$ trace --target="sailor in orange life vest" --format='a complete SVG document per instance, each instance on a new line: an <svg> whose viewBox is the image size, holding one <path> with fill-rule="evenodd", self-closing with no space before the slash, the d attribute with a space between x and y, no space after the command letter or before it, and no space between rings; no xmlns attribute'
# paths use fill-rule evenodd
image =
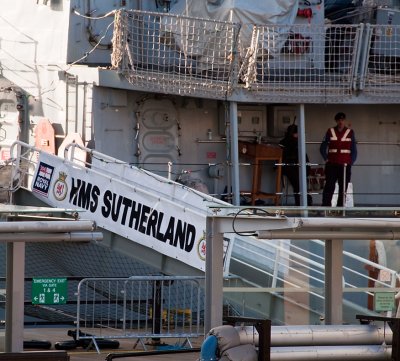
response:
<svg viewBox="0 0 400 361"><path fill-rule="evenodd" d="M347 190L348 184L351 179L351 167L356 160L357 156L357 151L355 135L353 130L345 126L346 115L342 112L340 112L335 115L336 126L328 129L320 146L320 153L326 162L325 167L325 174L326 180L323 192L322 206L331 206L331 202L335 187L335 183L338 182L339 189L337 205L339 207L343 206L344 194ZM343 189L345 184L345 190Z"/></svg>

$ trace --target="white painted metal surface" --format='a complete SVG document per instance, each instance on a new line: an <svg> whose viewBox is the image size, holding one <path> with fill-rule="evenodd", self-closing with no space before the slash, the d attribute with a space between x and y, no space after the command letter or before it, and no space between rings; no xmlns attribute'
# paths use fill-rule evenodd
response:
<svg viewBox="0 0 400 361"><path fill-rule="evenodd" d="M344 345L378 345L384 343L388 345L392 345L392 331L387 324L382 327L375 325L317 325L291 326L271 326L271 347L291 346ZM251 343L258 346L259 336L257 331L254 327L248 326L235 326L239 334L241 343Z"/></svg>

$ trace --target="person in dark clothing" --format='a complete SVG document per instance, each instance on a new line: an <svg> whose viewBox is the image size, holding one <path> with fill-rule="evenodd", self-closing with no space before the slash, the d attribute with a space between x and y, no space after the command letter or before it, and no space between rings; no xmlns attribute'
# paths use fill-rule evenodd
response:
<svg viewBox="0 0 400 361"><path fill-rule="evenodd" d="M357 157L357 151L355 135L353 130L345 126L346 115L341 111L335 115L336 126L328 129L320 146L320 152L323 158L326 162L325 167L325 174L326 180L323 192L322 206L330 206L335 188L335 183L338 182L338 197L337 206L342 207L344 203L344 195L347 190L348 185L351 180L351 168Z"/></svg>
<svg viewBox="0 0 400 361"><path fill-rule="evenodd" d="M288 127L284 138L278 143L283 149L282 161L284 165L282 167L282 174L287 177L288 180L292 186L295 200L295 205L300 207L300 196L299 167L298 144L298 130L296 125L294 123ZM307 202L310 207L312 204L312 199L311 195L307 195ZM309 168L311 167L307 166L307 176L309 173ZM308 157L306 154L306 162L309 163Z"/></svg>

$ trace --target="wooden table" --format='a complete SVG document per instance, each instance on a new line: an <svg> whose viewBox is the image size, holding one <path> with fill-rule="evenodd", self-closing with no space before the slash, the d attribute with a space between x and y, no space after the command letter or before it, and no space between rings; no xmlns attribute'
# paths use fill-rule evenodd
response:
<svg viewBox="0 0 400 361"><path fill-rule="evenodd" d="M256 199L264 199L269 198L273 199L276 206L280 204L281 180L281 173L282 153L282 148L278 145L252 143L252 142L239 141L239 154L251 159L253 165L251 197L251 204L255 205ZM268 193L261 191L261 187L262 161L271 161L271 160L278 164L276 168L275 193Z"/></svg>

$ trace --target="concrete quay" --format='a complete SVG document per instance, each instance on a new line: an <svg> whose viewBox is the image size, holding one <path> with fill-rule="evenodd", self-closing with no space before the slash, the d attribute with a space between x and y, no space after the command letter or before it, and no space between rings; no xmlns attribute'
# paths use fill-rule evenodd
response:
<svg viewBox="0 0 400 361"><path fill-rule="evenodd" d="M192 352L139 356L140 353L144 351L139 345L135 348L136 339L118 339L120 345L118 349L101 349L99 354L95 349L86 350L82 347L78 347L67 351L70 361L104 361L108 359L107 356L111 354L116 355L115 360L140 361L167 361L171 360L178 361L198 361L201 354L197 351ZM55 342L72 341L72 337L68 336L68 330L73 330L73 327L67 328L49 328L35 327L29 328L25 327L24 332L24 341L47 341L51 343L51 347L48 351L56 351ZM193 347L197 348L201 347L202 339L191 340ZM168 345L173 345L179 340L171 339L160 340ZM0 348L4 353L4 330L0 338ZM24 348L24 352L46 351L46 350ZM130 357L122 357L126 354L130 354L134 353L138 356ZM149 346L147 351L154 351L155 347Z"/></svg>

